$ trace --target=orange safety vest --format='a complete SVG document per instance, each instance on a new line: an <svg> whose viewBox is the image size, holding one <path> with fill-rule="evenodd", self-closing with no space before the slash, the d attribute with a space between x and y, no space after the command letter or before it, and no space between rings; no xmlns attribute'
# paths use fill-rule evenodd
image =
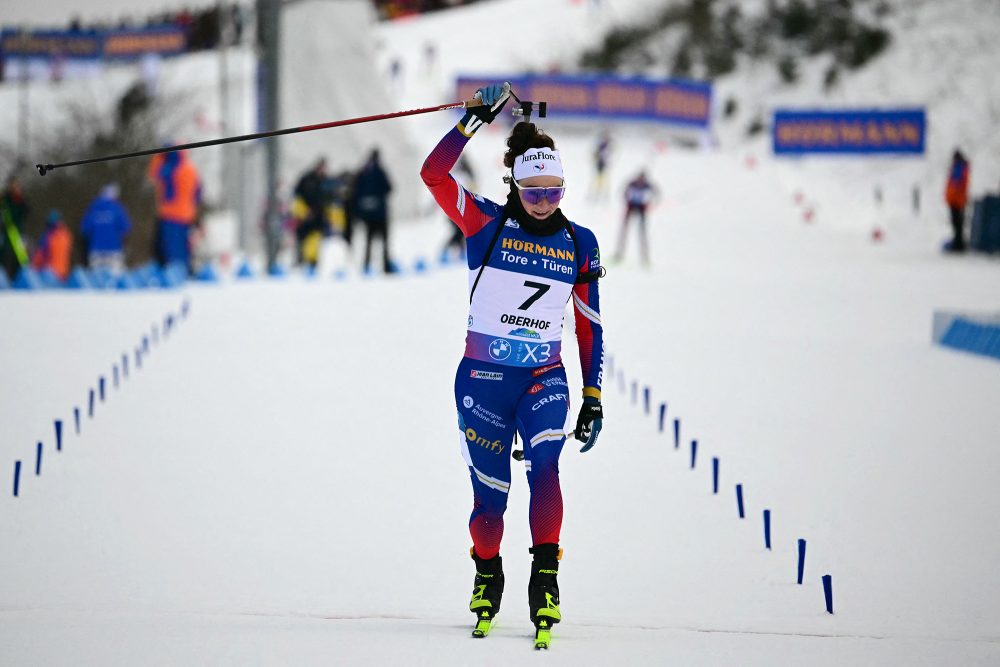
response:
<svg viewBox="0 0 1000 667"><path fill-rule="evenodd" d="M183 152L170 153L169 159L163 154L155 155L150 162L147 175L155 186L156 212L158 218L181 224L192 224L197 216L200 184L197 169L186 157ZM167 164L172 162L172 168Z"/></svg>

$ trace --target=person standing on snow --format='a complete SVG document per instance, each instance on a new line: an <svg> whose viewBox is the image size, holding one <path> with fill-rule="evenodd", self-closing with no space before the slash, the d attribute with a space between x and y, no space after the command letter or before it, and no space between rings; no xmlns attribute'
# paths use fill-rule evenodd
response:
<svg viewBox="0 0 1000 667"><path fill-rule="evenodd" d="M640 254L643 265L649 266L648 238L646 224L646 216L648 208L658 195L657 188L648 181L645 171L641 171L626 187L625 196L626 209L619 236L617 249L614 258L615 263L622 261L624 253L629 224L632 216L638 216L638 223L640 242Z"/></svg>
<svg viewBox="0 0 1000 667"><path fill-rule="evenodd" d="M375 238L380 237L382 242L383 271L388 274L395 271L393 263L390 258L389 241L388 197L392 189L392 185L380 162L379 150L374 148L365 164L355 178L353 195L354 213L364 222L366 229L366 241L364 259L364 270L366 274L370 269L372 243Z"/></svg>
<svg viewBox="0 0 1000 667"><path fill-rule="evenodd" d="M945 199L950 211L950 220L953 231L953 238L946 249L951 252L964 252L966 248L963 231L965 211L968 198L969 164L963 153L956 149L949 170L949 174L945 194Z"/></svg>
<svg viewBox="0 0 1000 667"><path fill-rule="evenodd" d="M119 189L117 184L112 183L105 186L88 207L81 222L81 234L86 245L86 254L89 267L93 270L106 270L116 276L125 270L124 251L124 241L132 226L130 219L124 207L118 199Z"/></svg>
<svg viewBox="0 0 1000 667"><path fill-rule="evenodd" d="M472 108L436 146L424 163L420 175L442 209L466 236L470 299L465 355L456 371L455 392L462 452L469 469L474 496L469 526L476 573L470 609L478 617L474 636L485 636L500 606L504 583L500 548L511 478L511 442L518 433L524 443L523 454L530 493L529 521L533 555L528 594L531 621L536 625L536 647L547 648L548 632L561 618L557 572L562 550L558 546L563 514L558 462L565 439L564 427L570 407L566 373L560 358L565 303L573 299L583 379L583 402L574 433L586 452L594 446L602 426L603 331L600 318L597 280L603 273L597 241L592 231L570 222L558 207L565 191L564 167L553 140L529 121L516 124L508 140L504 163L511 171L506 202L501 204L469 192L449 174L472 135L502 110L510 95L510 84L481 87L476 95L484 105Z"/></svg>
<svg viewBox="0 0 1000 667"><path fill-rule="evenodd" d="M197 169L187 156L185 151L175 151L153 156L149 164L147 176L154 185L157 223L156 255L161 265L181 264L191 273L191 244L190 231L197 223L201 201L201 183Z"/></svg>
<svg viewBox="0 0 1000 667"><path fill-rule="evenodd" d="M62 214L57 209L52 209L47 216L45 229L40 237L32 258L32 267L37 270L49 270L61 281L65 281L69 275L72 261L72 251L73 237L63 220Z"/></svg>

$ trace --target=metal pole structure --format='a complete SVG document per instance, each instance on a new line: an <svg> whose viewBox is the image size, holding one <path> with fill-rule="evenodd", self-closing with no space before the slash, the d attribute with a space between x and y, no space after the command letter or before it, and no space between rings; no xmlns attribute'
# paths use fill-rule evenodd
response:
<svg viewBox="0 0 1000 667"><path fill-rule="evenodd" d="M20 67L20 87L19 110L18 135L18 159L29 154L29 117L30 113L29 106L29 62L26 58L22 58L19 63Z"/></svg>
<svg viewBox="0 0 1000 667"><path fill-rule="evenodd" d="M229 36L227 7L220 0L215 7L218 14L218 49L220 58L219 67L220 77L219 81L220 89L220 128L222 136L227 136L230 130L229 125L228 64L227 55ZM230 209L231 196L229 185L231 178L229 174L232 165L230 158L231 152L228 146L223 146L220 150L220 156L219 165L220 203L223 209Z"/></svg>
<svg viewBox="0 0 1000 667"><path fill-rule="evenodd" d="M257 0L257 15L258 27L261 43L261 66L264 70L264 87L263 94L265 131L273 131L280 127L279 112L280 92L279 88L280 48L280 19L281 11L280 0ZM274 138L264 141L266 154L266 188L267 196L265 218L267 261L268 272L275 269L280 246L281 224L278 195L280 158L278 141Z"/></svg>

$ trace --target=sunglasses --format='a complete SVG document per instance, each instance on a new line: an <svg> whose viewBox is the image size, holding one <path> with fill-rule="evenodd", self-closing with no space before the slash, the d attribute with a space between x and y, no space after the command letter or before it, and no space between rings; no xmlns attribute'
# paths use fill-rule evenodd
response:
<svg viewBox="0 0 1000 667"><path fill-rule="evenodd" d="M523 187L515 181L514 183L523 199L528 205L537 205L546 199L553 204L557 204L563 197L565 193L565 186L551 187Z"/></svg>

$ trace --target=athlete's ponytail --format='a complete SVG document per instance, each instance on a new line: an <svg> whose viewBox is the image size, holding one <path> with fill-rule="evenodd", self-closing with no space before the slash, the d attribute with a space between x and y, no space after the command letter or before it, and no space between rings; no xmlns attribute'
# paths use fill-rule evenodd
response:
<svg viewBox="0 0 1000 667"><path fill-rule="evenodd" d="M555 143L552 138L536 127L534 123L528 122L520 122L515 124L510 136L506 142L508 149L504 155L504 163L507 168L512 168L516 157L533 148L546 148L555 149Z"/></svg>

